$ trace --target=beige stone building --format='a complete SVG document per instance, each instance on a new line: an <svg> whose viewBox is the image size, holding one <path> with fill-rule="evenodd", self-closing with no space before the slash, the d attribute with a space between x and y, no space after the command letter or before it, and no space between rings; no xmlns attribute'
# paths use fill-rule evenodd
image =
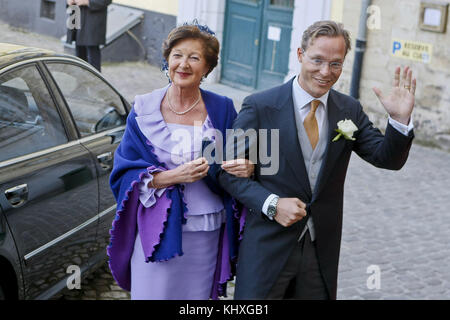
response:
<svg viewBox="0 0 450 320"><path fill-rule="evenodd" d="M369 18L372 25L367 31L367 44L363 62L360 86L360 99L362 104L372 120L381 128L385 127L387 114L371 88L378 87L385 93L389 92L393 77L393 73L396 66L410 66L418 79L416 94L416 105L413 114L413 119L415 128L416 140L428 145L450 150L450 34L449 19L441 21L446 25L445 32L434 32L420 29L421 13L421 3L431 3L419 0L374 0L370 3L373 6ZM333 0L332 18L342 21L347 29L351 32L353 47L358 34L361 6L361 0ZM420 61L411 60L412 56L408 58L394 56L392 52L399 53L394 43L399 40L412 42L427 48L431 51L429 57ZM349 93L355 50L354 46L346 59L343 73L336 87L343 92ZM432 23L437 19L436 15L427 17ZM450 1L439 1L445 7L449 5ZM446 18L444 10L441 15L442 19Z"/></svg>
<svg viewBox="0 0 450 320"><path fill-rule="evenodd" d="M435 32L421 29L421 4L438 3L449 6L450 0L372 0L369 7L366 49L363 60L360 84L359 99L375 125L385 129L387 114L371 88L378 87L386 94L390 91L395 67L410 65L418 79L416 94L416 105L413 115L416 140L428 145L450 150L450 19L445 19L448 13L442 12L441 17L445 23L445 32ZM355 49L355 44L359 29L362 0L294 0L293 5L293 18L288 70L285 81L301 70L296 57L296 49L300 44L301 34L306 26L319 19L330 19L342 22L351 33L353 47L347 56L343 73L340 80L336 85L337 89L349 94L350 90ZM225 27L224 17L227 5L232 2L224 0L132 0L113 0L118 4L128 5L176 16L178 24L196 17L200 22L207 23L218 32L219 39L226 44L222 38ZM414 59L405 57L402 50L396 50L395 42L405 46L405 42L430 50L426 59ZM215 82L221 82L221 64L209 80Z"/></svg>
<svg viewBox="0 0 450 320"><path fill-rule="evenodd" d="M345 93L350 93L356 40L360 23L362 0L113 0L115 4L141 10L144 14L142 22L133 28L135 40L126 35L105 49L104 56L108 58L108 52L120 55L120 61L143 59L144 51L147 62L160 66L162 58L160 50L162 41L175 25L195 19L213 28L222 46L219 65L208 78L207 82L220 82L249 91L260 90L286 81L299 72L301 67L298 62L296 52L300 43L302 32L316 20L330 19L342 22L351 33L353 47L347 56L342 76L335 88ZM371 88L377 86L385 93L389 92L395 67L410 65L418 79L416 94L416 106L413 117L417 142L450 150L450 21L447 17L450 0L372 0L368 16L367 42L362 65L360 82L359 99L375 125L385 129L387 115ZM0 18L13 25L59 37L65 32L65 0L25 0L18 2L14 0L1 0ZM438 33L421 28L422 5L428 5L432 8L425 20L433 25L442 22L445 30ZM446 10L436 10L436 3ZM53 17L45 16L47 11Z"/></svg>
<svg viewBox="0 0 450 320"><path fill-rule="evenodd" d="M351 33L353 49L348 54L341 78L335 88L350 94L356 40L360 23L362 4L369 0L113 0L114 4L137 9L143 13L142 21L131 29L131 35L126 34L105 48L103 54L105 58L115 56L116 61L145 59L155 65L162 65L161 44L171 29L178 24L195 19L213 29L221 44L221 55L219 65L208 78L206 82L220 82L249 91L259 90L282 83L298 73L301 67L296 54L304 29L315 21L329 19L342 22ZM417 141L450 150L450 20L447 16L450 0L372 0L367 20L369 25L360 81L359 99L375 124L381 128L385 128L387 115L371 88L377 86L385 93L389 92L395 67L410 65L418 79L416 94L416 106L413 116ZM0 0L0 19L14 26L58 37L66 33L65 0ZM444 30L437 32L422 29L421 18L429 25L442 24ZM427 14L422 14L422 5L431 7Z"/></svg>

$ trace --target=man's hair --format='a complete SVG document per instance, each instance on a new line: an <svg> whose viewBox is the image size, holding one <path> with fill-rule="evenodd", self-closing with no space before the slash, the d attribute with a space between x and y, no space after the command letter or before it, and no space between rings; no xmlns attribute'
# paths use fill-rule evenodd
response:
<svg viewBox="0 0 450 320"><path fill-rule="evenodd" d="M167 38L163 43L162 48L164 58L168 61L170 53L173 47L179 42L183 40L190 39L196 39L201 41L203 45L203 54L209 69L205 77L217 66L218 62L220 46L219 42L215 36L204 26L192 25L188 25L186 24L181 26L174 28L169 34Z"/></svg>
<svg viewBox="0 0 450 320"><path fill-rule="evenodd" d="M306 29L303 34L301 46L303 51L306 51L309 45L313 43L314 39L318 38L322 36L333 37L337 37L341 36L345 39L346 49L345 55L351 48L351 43L349 33L344 27L342 23L338 23L334 21L328 20L323 21L318 21L313 24Z"/></svg>

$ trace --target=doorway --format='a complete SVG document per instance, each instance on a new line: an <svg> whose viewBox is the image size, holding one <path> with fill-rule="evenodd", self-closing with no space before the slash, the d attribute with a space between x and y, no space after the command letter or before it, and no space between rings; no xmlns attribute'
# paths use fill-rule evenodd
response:
<svg viewBox="0 0 450 320"><path fill-rule="evenodd" d="M294 0L226 0L225 28L222 55L222 71L221 82L231 86L247 90L264 89L278 85L284 82L284 78L288 72L290 43L291 37Z"/></svg>

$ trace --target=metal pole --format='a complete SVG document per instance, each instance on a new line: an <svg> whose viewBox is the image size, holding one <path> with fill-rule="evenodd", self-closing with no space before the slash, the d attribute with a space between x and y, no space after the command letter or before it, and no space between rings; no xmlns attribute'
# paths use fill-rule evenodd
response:
<svg viewBox="0 0 450 320"><path fill-rule="evenodd" d="M360 18L358 34L356 41L354 62L353 63L352 75L350 91L350 95L358 100L359 96L360 80L362 67L363 57L366 46L366 42L367 26L366 22L367 20L367 10L371 3L371 0L362 0L362 5L360 14Z"/></svg>

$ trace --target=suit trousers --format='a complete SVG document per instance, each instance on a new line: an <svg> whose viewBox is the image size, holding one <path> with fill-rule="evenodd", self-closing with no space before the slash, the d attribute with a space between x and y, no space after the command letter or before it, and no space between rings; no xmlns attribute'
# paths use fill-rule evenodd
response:
<svg viewBox="0 0 450 320"><path fill-rule="evenodd" d="M278 278L266 298L274 300L281 299L323 300L329 299L325 283L320 270L315 245L312 241L308 230L299 242L298 241L281 272Z"/></svg>
<svg viewBox="0 0 450 320"><path fill-rule="evenodd" d="M76 56L91 64L93 66L100 72L101 70L101 53L100 49L98 45L94 46L82 46L76 45Z"/></svg>

